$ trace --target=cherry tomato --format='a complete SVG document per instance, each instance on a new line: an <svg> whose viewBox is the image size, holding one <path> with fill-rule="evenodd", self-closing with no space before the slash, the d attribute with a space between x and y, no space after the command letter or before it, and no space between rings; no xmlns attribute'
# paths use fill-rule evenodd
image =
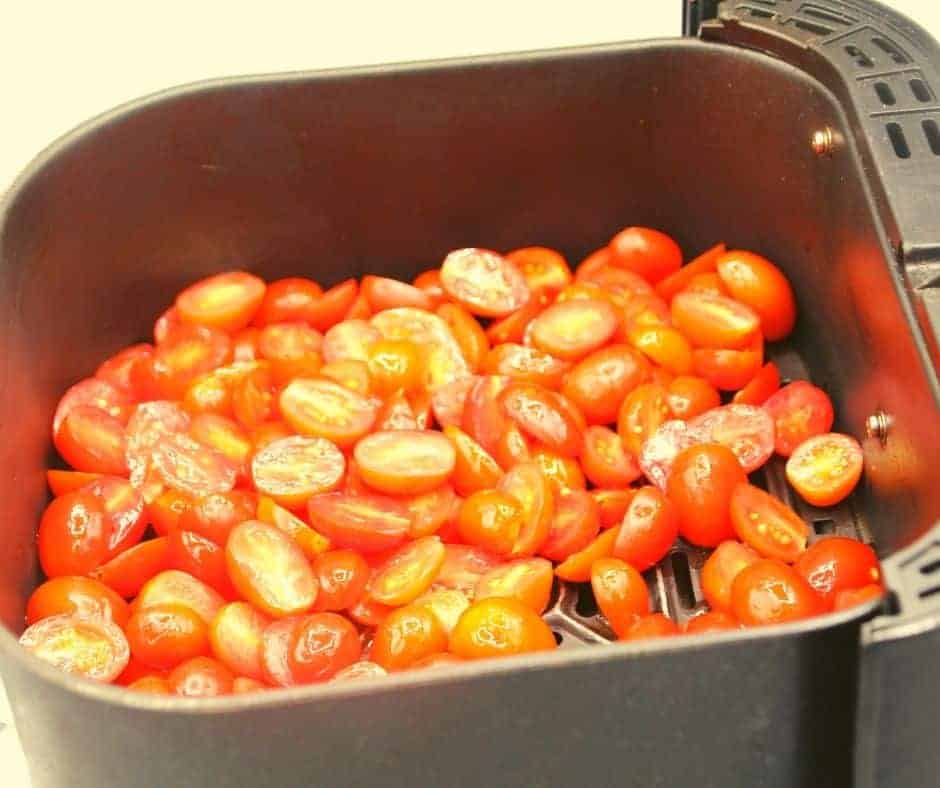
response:
<svg viewBox="0 0 940 788"><path fill-rule="evenodd" d="M80 490L56 498L49 504L41 518L38 534L38 550L40 563L46 576L51 578L68 575L85 575L102 563L109 555L110 522L102 500L88 490Z"/></svg>
<svg viewBox="0 0 940 788"><path fill-rule="evenodd" d="M698 273L690 280L688 285L682 291L703 292L728 297L730 294L719 275L715 272Z"/></svg>
<svg viewBox="0 0 940 788"><path fill-rule="evenodd" d="M694 374L705 379L716 388L723 391L733 391L745 387L760 371L763 360L763 338L758 334L746 348L738 350L706 348L693 349L693 368Z"/></svg>
<svg viewBox="0 0 940 788"><path fill-rule="evenodd" d="M607 529L621 524L631 501L637 489L592 489L589 494L598 506L601 529Z"/></svg>
<svg viewBox="0 0 940 788"><path fill-rule="evenodd" d="M271 443L254 455L251 466L252 479L259 492L290 508L300 508L313 496L338 489L346 467L344 456L332 442L324 438L292 436Z"/></svg>
<svg viewBox="0 0 940 788"><path fill-rule="evenodd" d="M450 484L445 484L431 491L411 498L405 503L412 517L412 524L408 535L415 539L434 534L455 517L461 501Z"/></svg>
<svg viewBox="0 0 940 788"><path fill-rule="evenodd" d="M699 634L740 629L740 625L732 616L725 612L719 611L708 611L689 618L685 625L684 631L689 634Z"/></svg>
<svg viewBox="0 0 940 788"><path fill-rule="evenodd" d="M275 391L270 369L260 367L233 384L231 399L233 417L247 429L254 430L275 415L276 405Z"/></svg>
<svg viewBox="0 0 940 788"><path fill-rule="evenodd" d="M479 600L494 597L515 599L521 602L538 614L542 613L548 605L554 577L551 562L542 558L525 558L508 562L489 571L478 580L474 593L474 599Z"/></svg>
<svg viewBox="0 0 940 788"><path fill-rule="evenodd" d="M494 347L505 343L518 343L523 342L525 346L530 346L530 342L526 340L531 323L551 301L548 295L543 292L533 293L529 301L519 309L500 319L493 321L487 328L485 333L490 344Z"/></svg>
<svg viewBox="0 0 940 788"><path fill-rule="evenodd" d="M543 474L548 479L557 495L572 489L582 490L586 488L586 481L580 465L577 460L562 456L545 448L540 447L530 453L530 459L538 465Z"/></svg>
<svg viewBox="0 0 940 788"><path fill-rule="evenodd" d="M764 407L774 421L775 433L775 448L778 454L789 457L796 448L809 438L829 432L833 424L834 414L831 401L824 391L806 381L797 381L786 385L766 400Z"/></svg>
<svg viewBox="0 0 940 788"><path fill-rule="evenodd" d="M227 492L234 487L237 476L237 469L228 459L221 454L183 435L173 434L160 439L151 452L152 466L164 483L177 490L193 497L198 497L218 492Z"/></svg>
<svg viewBox="0 0 940 788"><path fill-rule="evenodd" d="M269 624L263 631L260 652L260 657L264 679L268 684L285 687L296 685L289 663L289 655L291 639L299 624L303 620L303 616L293 616L276 620Z"/></svg>
<svg viewBox="0 0 940 788"><path fill-rule="evenodd" d="M98 580L126 599L136 596L146 582L160 573L170 568L168 544L166 537L161 537L142 542L120 553L105 563L92 570L89 576Z"/></svg>
<svg viewBox="0 0 940 788"><path fill-rule="evenodd" d="M302 278L285 278L270 283L267 287L260 305L253 319L253 324L261 328L273 323L306 321L310 310L323 294L322 288L314 281Z"/></svg>
<svg viewBox="0 0 940 788"><path fill-rule="evenodd" d="M132 375L135 364L142 360L151 362L155 348L150 343L140 343L123 349L102 363L95 372L95 379L105 382L113 386L123 393L131 400L140 400L145 392L138 391ZM108 404L117 405L118 401L110 400ZM117 417L121 418L119 413L111 413Z"/></svg>
<svg viewBox="0 0 940 788"><path fill-rule="evenodd" d="M719 243L704 252L699 256L659 281L656 286L656 292L663 298L669 301L679 292L685 289L690 281L698 274L715 271L718 259L726 250L724 243Z"/></svg>
<svg viewBox="0 0 940 788"><path fill-rule="evenodd" d="M643 339L641 333L644 329L656 327L670 327L671 321L669 305L654 292L633 294L622 308L621 326L616 337L617 341L630 341L635 332L640 341L646 343L651 351L666 359L681 360L681 356L675 356L675 349L681 354L683 345L665 336L666 340L658 350L657 334ZM670 348L674 349L672 353L662 353Z"/></svg>
<svg viewBox="0 0 940 788"><path fill-rule="evenodd" d="M362 278L360 293L364 296L373 312L404 306L430 310L435 307L435 300L429 293L412 285L394 279L371 275L367 275Z"/></svg>
<svg viewBox="0 0 940 788"><path fill-rule="evenodd" d="M652 284L656 283L679 270L682 264L682 253L675 241L667 235L654 229L639 227L628 227L618 233L610 242L609 246L611 263L639 274Z"/></svg>
<svg viewBox="0 0 940 788"><path fill-rule="evenodd" d="M398 494L417 494L430 491L440 486L454 472L456 461L456 452L450 441L441 433L426 431L390 431L373 433L358 441L353 452L362 479L371 487L382 492Z"/></svg>
<svg viewBox="0 0 940 788"><path fill-rule="evenodd" d="M114 622L106 618L87 618L68 615L55 615L41 620L33 624L24 631L19 640L20 644L36 657L66 672L109 684L120 675L129 661L129 648L123 632Z"/></svg>
<svg viewBox="0 0 940 788"><path fill-rule="evenodd" d="M324 361L328 363L350 360L368 362L370 345L382 339L382 334L370 323L366 320L344 320L336 324L327 331L324 336L321 350Z"/></svg>
<svg viewBox="0 0 940 788"><path fill-rule="evenodd" d="M94 378L87 378L69 388L59 401L53 417L53 438L57 436L64 421L71 411L78 407L89 407L102 411L122 424L126 423L132 409L132 401L128 393L111 382Z"/></svg>
<svg viewBox="0 0 940 788"><path fill-rule="evenodd" d="M387 340L408 340L424 350L424 385L432 389L470 374L471 368L447 322L434 313L408 307L403 307L381 311L371 319L371 323Z"/></svg>
<svg viewBox="0 0 940 788"><path fill-rule="evenodd" d="M292 632L288 648L288 665L295 682L303 684L326 681L338 672L359 660L361 652L359 634L354 625L337 613L312 613L302 618Z"/></svg>
<svg viewBox="0 0 940 788"><path fill-rule="evenodd" d="M400 547L378 566L369 583L369 593L371 598L380 603L392 606L399 606L407 604L415 600L431 586L445 560L446 550L437 536L426 536Z"/></svg>
<svg viewBox="0 0 940 788"><path fill-rule="evenodd" d="M860 589L871 584L880 584L882 579L880 567L876 554L870 546L850 538L834 536L819 540L809 547L796 561L794 568L813 588L827 606L831 607L840 592Z"/></svg>
<svg viewBox="0 0 940 788"><path fill-rule="evenodd" d="M127 463L130 470L130 481L138 487L143 483L149 467L152 450L162 438L175 434L188 432L191 421L190 417L177 403L166 401L153 401L138 404L127 425Z"/></svg>
<svg viewBox="0 0 940 788"><path fill-rule="evenodd" d="M309 304L305 311L305 321L318 331L326 331L335 324L341 321L357 298L359 287L355 279L348 279L325 291L321 297Z"/></svg>
<svg viewBox="0 0 940 788"><path fill-rule="evenodd" d="M372 381L369 369L369 365L365 362L351 359L347 359L326 364L319 369L318 377L331 381L351 391L363 396L369 395L372 390ZM308 377L308 375L300 375L300 377Z"/></svg>
<svg viewBox="0 0 940 788"><path fill-rule="evenodd" d="M619 558L598 558L593 564L590 571L591 586L598 606L617 635L622 636L639 616L644 616L650 613L650 605L648 589L642 575L633 567Z"/></svg>
<svg viewBox="0 0 940 788"><path fill-rule="evenodd" d="M263 280L246 272L234 271L219 274L199 281L187 288L178 295L175 306L183 322L208 326L230 332L236 331L247 326L255 315L264 298L266 286Z"/></svg>
<svg viewBox="0 0 940 788"><path fill-rule="evenodd" d="M436 388L431 395L431 404L436 422L443 429L449 426L460 426L463 416L464 406L470 389L481 379L475 376L467 376Z"/></svg>
<svg viewBox="0 0 940 788"><path fill-rule="evenodd" d="M731 592L733 580L741 570L759 560L760 556L752 548L733 540L721 542L706 561L701 572L701 584L704 596L712 609L726 613L730 612L732 604Z"/></svg>
<svg viewBox="0 0 940 788"><path fill-rule="evenodd" d="M236 333L233 337L233 362L239 362L254 361L259 358L258 343L260 332L257 328L246 328Z"/></svg>
<svg viewBox="0 0 940 788"><path fill-rule="evenodd" d="M445 560L435 581L435 587L458 590L467 594L472 594L476 584L480 577L493 568L501 563L497 557L481 549L472 546L456 544L447 544L445 548Z"/></svg>
<svg viewBox="0 0 940 788"><path fill-rule="evenodd" d="M416 276L412 283L416 287L429 293L435 300L439 301L444 298L444 294L440 279L440 268L435 268L426 270Z"/></svg>
<svg viewBox="0 0 940 788"><path fill-rule="evenodd" d="M172 692L183 697L196 698L213 697L232 693L234 677L228 669L218 661L205 656L200 656L189 660L177 666L167 677L167 682Z"/></svg>
<svg viewBox="0 0 940 788"><path fill-rule="evenodd" d="M648 378L650 365L640 353L626 345L611 345L589 355L572 368L568 374L562 389L563 394L580 409L589 424L609 424L616 421L619 409L625 397Z"/></svg>
<svg viewBox="0 0 940 788"><path fill-rule="evenodd" d="M679 629L672 620L660 613L654 613L637 618L619 639L623 641L631 641L652 638L673 636L679 634Z"/></svg>
<svg viewBox="0 0 940 788"><path fill-rule="evenodd" d="M558 292L571 282L572 278L571 270L563 255L555 250L544 247L533 246L517 249L507 254L506 258L520 270L532 292L541 291Z"/></svg>
<svg viewBox="0 0 940 788"><path fill-rule="evenodd" d="M616 332L619 322L617 312L608 301L585 299L557 302L545 310L530 323L532 343L539 349L563 360L576 361L606 344Z"/></svg>
<svg viewBox="0 0 940 788"><path fill-rule="evenodd" d="M497 490L509 496L521 506L523 519L517 536L511 550L513 556L530 556L536 554L548 537L554 511L554 495L551 485L536 463L527 462L516 465L502 477Z"/></svg>
<svg viewBox="0 0 940 788"><path fill-rule="evenodd" d="M640 477L641 471L634 456L625 450L622 440L618 434L606 427L592 426L584 432L584 446L581 458L581 462L585 475L593 484L603 487L625 487Z"/></svg>
<svg viewBox="0 0 940 788"><path fill-rule="evenodd" d="M450 329L471 369L476 370L490 348L490 341L487 335L474 317L462 307L456 304L447 303L440 305L435 313L443 319Z"/></svg>
<svg viewBox="0 0 940 788"><path fill-rule="evenodd" d="M767 399L780 388L780 375L777 366L772 362L767 362L743 388L734 395L733 402L742 404L761 405L765 403Z"/></svg>
<svg viewBox="0 0 940 788"><path fill-rule="evenodd" d="M213 656L235 674L261 681L264 677L261 652L264 630L270 623L270 619L246 602L236 601L224 606L213 620L207 633Z"/></svg>
<svg viewBox="0 0 940 788"><path fill-rule="evenodd" d="M184 572L170 569L157 574L143 585L133 605L133 611L141 611L150 607L168 604L179 604L189 608L200 616L206 624L210 624L224 604L224 599L213 589L203 582Z"/></svg>
<svg viewBox="0 0 940 788"><path fill-rule="evenodd" d="M272 443L283 438L292 437L295 433L283 420L263 423L253 430L251 435L256 451L261 451Z"/></svg>
<svg viewBox="0 0 940 788"><path fill-rule="evenodd" d="M721 402L720 396L717 390L705 380L699 377L680 375L672 380L667 388L667 399L672 416L678 419L689 420L707 411L720 406Z"/></svg>
<svg viewBox="0 0 940 788"><path fill-rule="evenodd" d="M639 456L647 439L669 418L668 391L663 385L656 383L644 383L632 390L623 401L619 411L617 429L626 450L635 456Z"/></svg>
<svg viewBox="0 0 940 788"><path fill-rule="evenodd" d="M231 581L242 597L270 616L280 618L306 612L312 608L316 600L318 589L317 579L299 546L281 531L261 521L249 520L231 530L225 549L225 556Z"/></svg>
<svg viewBox="0 0 940 788"><path fill-rule="evenodd" d="M221 331L204 325L182 324L170 330L164 340L157 345L152 361L152 371L154 383L159 391L168 398L178 399L182 397L190 383L200 375L229 362L232 355L231 338Z"/></svg>
<svg viewBox="0 0 940 788"><path fill-rule="evenodd" d="M671 301L671 314L674 325L697 347L725 349L739 349L748 345L760 329L760 317L747 306L727 297L708 293L685 290L677 294Z"/></svg>
<svg viewBox="0 0 940 788"><path fill-rule="evenodd" d="M809 526L791 509L777 498L752 485L742 483L735 486L730 502L730 514L737 536L764 557L793 563L806 548L807 540L812 532Z"/></svg>
<svg viewBox="0 0 940 788"><path fill-rule="evenodd" d="M581 429L560 395L536 384L526 383L515 383L506 388L499 396L499 403L507 415L521 430L560 454L568 456L575 456L580 452L582 443Z"/></svg>
<svg viewBox="0 0 940 788"><path fill-rule="evenodd" d="M337 672L329 682L342 682L386 676L387 672L384 668L376 663L366 660L360 660Z"/></svg>
<svg viewBox="0 0 940 788"><path fill-rule="evenodd" d="M409 391L421 386L423 377L423 351L412 342L405 340L378 340L371 345L368 351L368 368L373 390L379 395L384 397L397 390Z"/></svg>
<svg viewBox="0 0 940 788"><path fill-rule="evenodd" d="M476 659L552 650L557 647L553 633L539 615L523 603L515 599L493 597L476 601L462 614L449 638L449 652L466 659Z"/></svg>
<svg viewBox="0 0 940 788"><path fill-rule="evenodd" d="M279 405L285 421L300 434L328 439L341 448L345 448L354 444L370 430L376 418L378 406L375 402L332 381L298 378L289 383L281 392Z"/></svg>
<svg viewBox="0 0 940 788"><path fill-rule="evenodd" d="M475 441L454 425L444 428L444 434L452 444L455 454L453 482L459 495L468 495L476 491L495 487L503 473L494 459Z"/></svg>
<svg viewBox="0 0 940 788"><path fill-rule="evenodd" d="M572 582L585 582L591 579L591 569L596 560L611 556L617 538L619 534L619 527L611 527L601 533L583 549L570 555L555 568L555 573L559 578Z"/></svg>
<svg viewBox="0 0 940 788"><path fill-rule="evenodd" d="M731 404L708 411L689 422L689 428L701 442L717 443L731 449L746 473L750 473L763 465L773 453L774 427L770 418L763 408L746 405Z"/></svg>
<svg viewBox="0 0 940 788"><path fill-rule="evenodd" d="M837 433L828 433L812 437L797 446L787 461L786 466L787 479L804 500L816 506L829 506L838 503L848 496L855 487L861 475L863 464L862 448L853 437Z"/></svg>
<svg viewBox="0 0 940 788"><path fill-rule="evenodd" d="M500 441L505 435L511 423L498 399L500 395L511 383L511 379L504 376L487 376L479 379L470 389L465 402L462 417L461 428L485 450L494 457Z"/></svg>
<svg viewBox="0 0 940 788"><path fill-rule="evenodd" d="M427 608L437 617L447 635L451 633L463 612L470 606L470 600L465 592L457 589L439 588L424 593L414 601L413 605Z"/></svg>
<svg viewBox="0 0 940 788"><path fill-rule="evenodd" d="M368 301L362 292L360 291L351 305L344 315L342 320L362 320L367 319L372 316L372 311Z"/></svg>
<svg viewBox="0 0 940 788"><path fill-rule="evenodd" d="M164 677L156 675L145 675L128 684L127 688L134 691L161 695L172 694L168 682Z"/></svg>
<svg viewBox="0 0 940 788"><path fill-rule="evenodd" d="M126 456L126 440L124 427L120 421L99 408L85 405L71 407L55 435L54 442L59 453L68 464L79 471L125 476L128 472Z"/></svg>
<svg viewBox="0 0 940 788"><path fill-rule="evenodd" d="M761 559L740 570L732 583L732 613L744 626L754 626L788 622L817 615L823 611L823 603L808 582L789 565L771 559Z"/></svg>
<svg viewBox="0 0 940 788"><path fill-rule="evenodd" d="M655 487L645 485L636 492L629 504L612 551L612 555L628 563L639 571L644 571L659 562L668 552L678 536L680 523L678 508Z"/></svg>
<svg viewBox="0 0 940 788"><path fill-rule="evenodd" d="M384 403L379 409L374 427L377 432L404 431L417 431L419 427L411 406L403 391L398 390L387 397Z"/></svg>
<svg viewBox="0 0 940 788"><path fill-rule="evenodd" d="M879 584L869 584L857 589L849 589L837 592L834 599L834 610L838 611L861 605L880 598L884 596L884 588Z"/></svg>
<svg viewBox="0 0 940 788"><path fill-rule="evenodd" d="M762 332L769 341L783 340L792 330L796 319L796 303L790 284L780 269L761 256L741 250L732 250L721 256L716 264L718 274L734 299L751 307L760 317Z"/></svg>
<svg viewBox="0 0 940 788"><path fill-rule="evenodd" d="M365 552L378 552L397 546L407 535L411 526L411 515L405 506L396 499L384 496L341 493L330 493L313 496L308 503L309 521L317 524L317 529L339 547L353 549Z"/></svg>
<svg viewBox="0 0 940 788"><path fill-rule="evenodd" d="M238 524L254 517L257 505L254 495L243 490L234 490L229 492L209 495L198 499L180 513L177 523L170 531L191 531L221 546L224 545L232 528Z"/></svg>
<svg viewBox="0 0 940 788"><path fill-rule="evenodd" d="M486 317L502 317L522 307L530 298L529 288L520 270L496 252L472 247L449 252L441 267L441 285L448 295L474 314Z"/></svg>
<svg viewBox="0 0 940 788"><path fill-rule="evenodd" d="M126 627L126 635L131 653L135 659L153 668L162 670L169 669L191 658L210 654L207 625L196 613L186 606L178 604L163 604L136 611L130 618Z"/></svg>
<svg viewBox="0 0 940 788"><path fill-rule="evenodd" d="M554 390L560 387L565 373L568 369L568 364L536 349L513 343L505 343L492 348L483 360L480 370L487 374L507 376L515 381L534 383Z"/></svg>
<svg viewBox="0 0 940 788"><path fill-rule="evenodd" d="M46 471L47 483L53 496L57 497L69 492L81 489L97 479L103 478L103 474L50 469Z"/></svg>
<svg viewBox="0 0 940 788"><path fill-rule="evenodd" d="M673 374L687 375L692 370L692 348L686 338L674 328L660 325L639 325L630 330L628 337L630 344L641 352L653 362L663 367Z"/></svg>
<svg viewBox="0 0 940 788"><path fill-rule="evenodd" d="M188 386L182 399L182 405L186 411L192 414L209 413L214 413L222 415L230 415L232 411L232 388L231 383L220 375L215 370L201 375L193 380Z"/></svg>
<svg viewBox="0 0 940 788"><path fill-rule="evenodd" d="M586 548L598 535L600 528L600 509L593 497L583 490L573 489L556 495L554 514L550 524L548 536L539 549L539 554L554 561L563 562L570 556Z"/></svg>
<svg viewBox="0 0 940 788"><path fill-rule="evenodd" d="M167 537L169 567L188 573L210 586L227 598L233 598L237 595L229 580L223 547L197 533L178 529L170 532Z"/></svg>
<svg viewBox="0 0 940 788"><path fill-rule="evenodd" d="M34 591L27 602L26 613L26 622L29 626L41 619L56 615L73 615L81 617L93 617L108 618L123 628L129 616L128 605L117 593L102 582L91 578L76 576L61 576L45 581Z"/></svg>
<svg viewBox="0 0 940 788"><path fill-rule="evenodd" d="M698 431L691 429L688 423L681 420L672 419L662 423L644 442L637 461L645 477L662 490L666 490L667 482L676 458L680 452L703 441L705 437Z"/></svg>
<svg viewBox="0 0 940 788"><path fill-rule="evenodd" d="M173 489L163 491L146 505L146 519L149 520L155 531L159 536L165 536L171 531L178 528L179 520L183 513L192 507L194 502L192 497ZM194 528L188 530L200 530Z"/></svg>
<svg viewBox="0 0 940 788"><path fill-rule="evenodd" d="M232 686L232 694L242 694L266 690L267 686L261 682L251 678L243 676L236 676L233 681Z"/></svg>
<svg viewBox="0 0 940 788"><path fill-rule="evenodd" d="M682 537L696 546L714 547L725 540L733 537L735 532L729 511L732 495L736 488L747 481L746 474L732 451L723 445L706 443L686 448L678 454L673 464L666 488L670 500L674 503L678 517L678 527Z"/></svg>
<svg viewBox="0 0 940 788"><path fill-rule="evenodd" d="M407 669L423 658L447 649L448 636L436 615L427 608L412 604L392 611L376 629L370 658L390 672Z"/></svg>
<svg viewBox="0 0 940 788"><path fill-rule="evenodd" d="M361 597L369 580L371 569L363 557L351 550L332 550L317 557L313 563L313 569L319 584L319 591L315 611L340 611L352 607Z"/></svg>
<svg viewBox="0 0 940 788"><path fill-rule="evenodd" d="M107 520L109 558L138 543L144 534L147 524L144 514L144 501L142 496L127 480L111 476L102 476L83 488L101 501Z"/></svg>
<svg viewBox="0 0 940 788"><path fill-rule="evenodd" d="M254 447L247 432L233 420L214 413L204 413L195 417L191 423L190 435L201 444L215 450L229 461L244 477L247 464Z"/></svg>
<svg viewBox="0 0 940 788"><path fill-rule="evenodd" d="M282 386L295 377L315 375L321 366L320 350L323 342L323 335L305 323L296 323L275 323L267 325L261 332L258 341L258 348L260 356L269 362L274 381Z"/></svg>
<svg viewBox="0 0 940 788"><path fill-rule="evenodd" d="M608 245L591 252L587 257L583 259L576 269L576 274L588 274L600 268L611 265L611 251Z"/></svg>
<svg viewBox="0 0 940 788"><path fill-rule="evenodd" d="M474 493L462 503L458 516L458 528L461 539L469 544L475 545L500 556L506 556L510 554L519 538L523 525L525 516L521 504L508 494L494 490L484 490Z"/></svg>

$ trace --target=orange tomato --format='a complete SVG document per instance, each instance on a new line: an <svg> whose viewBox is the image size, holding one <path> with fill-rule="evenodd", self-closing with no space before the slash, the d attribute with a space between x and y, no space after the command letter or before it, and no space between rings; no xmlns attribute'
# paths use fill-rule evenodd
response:
<svg viewBox="0 0 940 788"><path fill-rule="evenodd" d="M600 558L593 563L590 572L591 586L598 606L614 631L621 637L638 617L647 615L650 611L649 593L645 582L639 572L633 567L620 559L612 558Z"/></svg>
<svg viewBox="0 0 940 788"><path fill-rule="evenodd" d="M450 636L448 647L450 652L465 659L476 659L552 650L557 647L553 633L539 615L523 603L515 599L501 598L487 598L473 603L461 616Z"/></svg>

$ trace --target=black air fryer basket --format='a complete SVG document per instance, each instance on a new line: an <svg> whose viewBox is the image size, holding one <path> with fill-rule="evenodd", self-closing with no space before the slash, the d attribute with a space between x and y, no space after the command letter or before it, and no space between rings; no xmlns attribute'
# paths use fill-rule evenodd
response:
<svg viewBox="0 0 940 788"><path fill-rule="evenodd" d="M0 665L36 787L165 786L737 786L909 788L940 785L935 709L940 708L940 428L936 332L940 312L940 48L910 21L873 2L828 0L692 1L686 7L687 38L421 64L223 80L180 88L124 106L77 129L41 155L21 176L0 208L1 442ZM817 510L790 497L779 466L769 465L760 483L789 500L820 534L848 533L873 542L884 563L887 600L793 625L613 646L588 594L574 586L558 588L548 619L562 641L558 652L367 681L199 701L148 696L75 679L40 662L18 647L26 599L39 578L33 532L47 495L42 471L50 456L47 425L60 392L115 349L139 339L177 290L196 278L227 268L246 268L269 278L301 274L329 283L371 272L408 278L458 247L482 244L500 249L539 243L559 248L575 261L626 223L660 228L677 238L689 257L718 241L764 253L785 269L797 293L801 318L790 342L771 351L787 377L810 377L832 394L842 430L863 438L867 468L858 492L836 509ZM700 553L678 547L648 578L659 608L681 621L700 605Z"/></svg>

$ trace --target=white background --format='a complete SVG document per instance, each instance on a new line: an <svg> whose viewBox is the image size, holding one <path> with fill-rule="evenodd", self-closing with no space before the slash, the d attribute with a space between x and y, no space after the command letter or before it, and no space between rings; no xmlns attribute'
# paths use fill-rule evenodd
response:
<svg viewBox="0 0 940 788"><path fill-rule="evenodd" d="M27 162L47 144L82 121L127 100L185 82L223 76L456 56L679 35L681 28L681 0L578 0L574 2L548 2L544 0L476 0L469 2L398 0L391 2L352 0L289 3L276 0L247 3L199 0L112 4L94 0L67 4L48 0L8 1L0 14L0 192ZM27 786L25 770L7 707L0 695L0 766L6 788ZM909 15L940 39L940 4L935 0L887 0L888 4Z"/></svg>

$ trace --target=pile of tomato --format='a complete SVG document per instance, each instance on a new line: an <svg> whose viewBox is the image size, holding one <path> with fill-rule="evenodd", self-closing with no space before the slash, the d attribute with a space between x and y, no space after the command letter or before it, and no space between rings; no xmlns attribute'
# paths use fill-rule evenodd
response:
<svg viewBox="0 0 940 788"><path fill-rule="evenodd" d="M882 594L878 560L869 546L840 536L809 542L810 528L787 504L747 481L774 453L787 457L786 474L796 493L815 506L833 505L850 493L862 473L863 451L852 437L831 432L834 411L826 393L805 380L784 385L764 346L790 334L797 315L791 286L778 268L760 255L716 246L685 265L674 240L652 229L626 228L572 271L561 253L537 246L501 253L461 248L410 284L374 275L323 289L309 278L266 282L247 272L225 272L190 285L155 323L153 341L123 349L64 394L53 417L54 445L71 470L47 471L53 495L38 530L38 553L47 580L30 596L22 644L34 654L70 672L142 691L203 697L315 682L347 680L468 660L554 649L556 638L542 618L556 579L591 584L598 607L620 640L677 635L681 629L662 613L654 613L643 574L668 554L677 540L713 549L700 577L708 606L680 631L702 633L790 621L859 603Z"/></svg>

